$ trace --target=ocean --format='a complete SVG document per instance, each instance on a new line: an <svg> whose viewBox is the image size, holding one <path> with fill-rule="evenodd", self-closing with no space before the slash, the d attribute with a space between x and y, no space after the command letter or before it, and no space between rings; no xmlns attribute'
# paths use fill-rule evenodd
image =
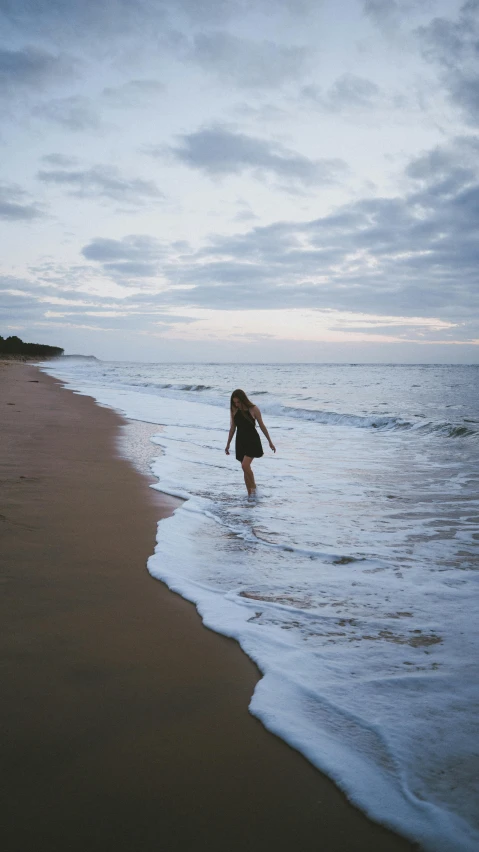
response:
<svg viewBox="0 0 479 852"><path fill-rule="evenodd" d="M151 487L186 500L172 517L158 523L157 546L147 565L151 574L195 604L206 627L235 639L263 673L250 702L250 712L332 778L350 800L370 816L434 852L476 852L479 847L479 626L477 596L479 557L479 366L326 364L142 364L64 358L41 366L71 388L117 410L130 421L121 438L121 450L141 469L153 473L158 482ZM239 463L224 452L229 426L229 397L240 386L260 409L277 451L274 456L262 435L265 456L252 464L258 487L257 499L248 500Z"/></svg>

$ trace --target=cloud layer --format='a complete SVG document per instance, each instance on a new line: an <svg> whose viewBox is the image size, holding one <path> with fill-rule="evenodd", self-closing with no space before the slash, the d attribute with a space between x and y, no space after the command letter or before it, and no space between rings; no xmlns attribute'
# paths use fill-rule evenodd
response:
<svg viewBox="0 0 479 852"><path fill-rule="evenodd" d="M28 45L20 49L12 50L0 47L0 92L7 90L15 90L19 87L36 88L42 87L46 83L72 73L74 65L73 61L64 55L51 53L33 46Z"/></svg>
<svg viewBox="0 0 479 852"><path fill-rule="evenodd" d="M460 110L468 123L476 128L479 124L479 3L475 0L469 0L464 3L456 20L440 17L435 18L426 26L419 28L417 32L424 54L428 60L438 65L443 83L453 104Z"/></svg>
<svg viewBox="0 0 479 852"><path fill-rule="evenodd" d="M104 272L115 272L111 259L137 260L137 248L151 273L164 276L172 286L180 284L189 289L162 291L161 304L179 303L213 309L224 308L235 309L300 308L351 310L382 315L396 311L402 316L424 313L465 323L479 315L477 216L479 196L479 177L476 162L478 144L474 138L461 138L451 146L425 153L410 163L406 170L410 185L406 197L365 198L340 208L328 216L297 223L280 222L232 236L218 237L195 253L189 252L174 260L156 241L138 243L138 238L112 244L94 243L83 252L86 257L102 262Z"/></svg>
<svg viewBox="0 0 479 852"><path fill-rule="evenodd" d="M0 218L14 222L27 222L36 219L41 218L44 214L42 210L38 204L30 200L28 194L19 185L0 184Z"/></svg>
<svg viewBox="0 0 479 852"><path fill-rule="evenodd" d="M249 89L267 89L291 82L301 77L307 64L308 50L303 47L282 45L268 40L255 41L238 37L223 31L214 31L195 35L192 47L187 55L189 59L208 71L218 76L223 83L232 84Z"/></svg>
<svg viewBox="0 0 479 852"><path fill-rule="evenodd" d="M84 198L103 198L136 206L157 201L165 197L153 181L148 181L138 178L125 178L117 167L105 165L97 165L87 169L74 169L60 168L47 170L42 168L37 175L38 179L44 183L66 189L72 196Z"/></svg>
<svg viewBox="0 0 479 852"><path fill-rule="evenodd" d="M312 160L276 142L269 141L231 130L224 126L218 125L181 136L178 145L170 147L170 151L179 161L212 177L240 174L250 172L259 179L272 176L278 181L286 185L316 186L336 182L347 169L346 163L339 159Z"/></svg>

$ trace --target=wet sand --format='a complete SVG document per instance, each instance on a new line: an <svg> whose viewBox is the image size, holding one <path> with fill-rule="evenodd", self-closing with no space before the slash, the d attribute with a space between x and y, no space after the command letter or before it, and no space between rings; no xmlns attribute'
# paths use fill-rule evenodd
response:
<svg viewBox="0 0 479 852"><path fill-rule="evenodd" d="M148 487L148 480L117 454L117 437L123 420L114 412L68 390L29 364L0 362L0 474L2 497L0 520L2 687L3 852L170 852L258 850L346 852L408 852L412 845L370 821L349 804L333 784L290 747L266 731L246 710L259 673L237 644L204 628L194 607L148 575L145 562L154 549L157 520L171 513L176 503Z"/></svg>

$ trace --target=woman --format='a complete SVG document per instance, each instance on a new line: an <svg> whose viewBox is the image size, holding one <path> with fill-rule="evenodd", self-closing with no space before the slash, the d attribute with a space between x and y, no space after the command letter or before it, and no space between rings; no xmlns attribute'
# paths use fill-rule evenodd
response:
<svg viewBox="0 0 479 852"><path fill-rule="evenodd" d="M272 451L276 453L276 449L263 422L259 408L250 401L243 390L237 389L231 394L230 409L230 428L225 453L229 456L229 448L233 437L236 431L236 459L241 462L246 486L249 496L254 496L256 492L256 486L251 464L254 458L259 458L263 456L263 451L260 437L256 429L256 421L267 440Z"/></svg>

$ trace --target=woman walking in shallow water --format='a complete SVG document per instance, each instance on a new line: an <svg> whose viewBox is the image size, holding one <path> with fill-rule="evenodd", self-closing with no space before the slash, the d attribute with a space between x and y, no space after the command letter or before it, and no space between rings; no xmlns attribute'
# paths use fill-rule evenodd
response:
<svg viewBox="0 0 479 852"><path fill-rule="evenodd" d="M256 429L256 421L267 440L272 451L276 453L276 449L263 422L259 408L250 401L243 390L237 389L231 394L230 409L230 428L225 453L229 456L229 447L236 431L236 459L241 462L246 486L249 496L254 496L256 492L256 485L251 465L254 458L259 458L263 456L263 451L260 437Z"/></svg>

